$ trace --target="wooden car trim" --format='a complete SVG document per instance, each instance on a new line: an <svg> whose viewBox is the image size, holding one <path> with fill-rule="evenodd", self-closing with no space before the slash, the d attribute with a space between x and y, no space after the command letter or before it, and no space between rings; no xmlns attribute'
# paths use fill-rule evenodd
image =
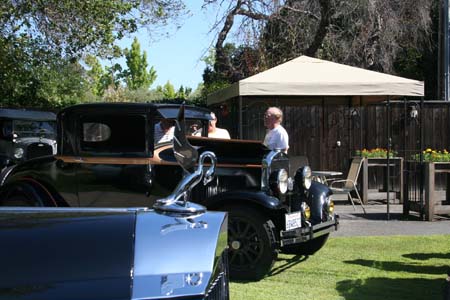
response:
<svg viewBox="0 0 450 300"><path fill-rule="evenodd" d="M55 158L63 161L67 163L75 163L98 164L105 164L128 165L146 165L150 164L155 165L179 165L175 162L163 161L159 159L142 157L143 158L133 158L111 157L90 157L82 156L84 157L76 156L57 156Z"/></svg>

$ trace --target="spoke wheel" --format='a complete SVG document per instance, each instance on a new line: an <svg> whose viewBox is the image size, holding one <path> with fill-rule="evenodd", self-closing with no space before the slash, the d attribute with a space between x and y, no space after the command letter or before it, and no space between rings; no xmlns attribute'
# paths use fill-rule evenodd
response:
<svg viewBox="0 0 450 300"><path fill-rule="evenodd" d="M264 277L270 270L277 256L272 222L266 218L259 212L244 206L237 206L226 209L229 213L228 237L230 273L233 279L246 280L258 280Z"/></svg>

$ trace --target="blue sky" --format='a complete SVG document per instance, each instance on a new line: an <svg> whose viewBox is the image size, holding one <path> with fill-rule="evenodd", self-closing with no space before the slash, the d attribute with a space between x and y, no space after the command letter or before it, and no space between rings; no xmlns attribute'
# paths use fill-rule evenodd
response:
<svg viewBox="0 0 450 300"><path fill-rule="evenodd" d="M162 37L155 41L149 41L146 29L142 30L136 34L123 40L118 44L122 48L130 48L133 39L136 35L141 45L141 51L146 51L148 64L154 67L157 73L157 78L150 88L153 89L158 85L163 85L169 80L177 90L182 85L185 87L191 87L194 91L202 80L202 74L206 65L201 59L204 54L207 53L208 48L214 40L215 36L208 33L215 19L215 14L209 14L205 11L201 10L202 1L198 0L189 0L185 2L192 15L185 18L181 28L177 31L172 30L169 37ZM126 63L121 60L120 64Z"/></svg>

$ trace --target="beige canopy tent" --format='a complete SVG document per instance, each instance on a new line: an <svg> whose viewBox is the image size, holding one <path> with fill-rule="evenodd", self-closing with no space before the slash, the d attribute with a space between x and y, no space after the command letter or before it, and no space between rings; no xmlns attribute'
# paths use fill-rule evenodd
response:
<svg viewBox="0 0 450 300"><path fill-rule="evenodd" d="M323 105L331 104L337 99L342 98L346 99L350 105L363 105L387 100L387 128L391 128L390 111L390 99L401 97L421 97L421 107L423 103L424 89L423 82L390 75L349 66L305 56L301 56L283 64L235 83L207 96L207 106L219 106L232 100L238 107L238 127L239 137L243 138L243 108L245 103L255 101L255 98L277 99L281 102L288 101L292 103L305 104L308 99L319 99ZM387 187L387 215L389 220L389 181ZM390 152L390 131L388 129L386 139L387 148ZM389 168L387 168L387 178L389 178ZM387 165L390 165L388 156Z"/></svg>
<svg viewBox="0 0 450 300"><path fill-rule="evenodd" d="M207 106L223 102L234 97L247 96L360 96L363 103L385 100L389 96L424 96L424 86L423 82L349 66L305 56L301 56L271 69L239 81L228 87L207 96Z"/></svg>

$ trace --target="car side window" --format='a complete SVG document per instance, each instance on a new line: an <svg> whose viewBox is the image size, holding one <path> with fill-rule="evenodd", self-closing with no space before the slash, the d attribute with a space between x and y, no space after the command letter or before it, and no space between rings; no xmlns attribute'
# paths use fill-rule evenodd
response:
<svg viewBox="0 0 450 300"><path fill-rule="evenodd" d="M91 115L81 117L80 140L80 149L82 153L87 153L97 155L143 156L146 152L146 117L143 115L131 115L103 114L101 115Z"/></svg>

